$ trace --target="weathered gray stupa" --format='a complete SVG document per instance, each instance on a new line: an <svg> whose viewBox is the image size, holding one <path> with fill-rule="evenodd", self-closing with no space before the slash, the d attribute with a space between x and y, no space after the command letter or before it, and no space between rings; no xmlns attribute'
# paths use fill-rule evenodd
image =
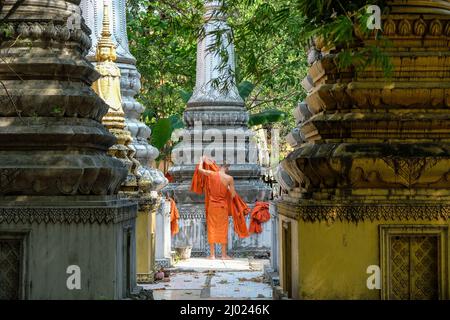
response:
<svg viewBox="0 0 450 320"><path fill-rule="evenodd" d="M150 128L140 121L140 117L145 108L133 97L139 92L141 86L140 75L135 66L136 60L131 54L129 49L126 25L126 0L114 0L107 6L110 19L110 39L115 48L115 63L119 67L121 80L120 85L120 93L122 101L122 108L125 113L125 129L131 133L132 141L126 145L134 151L133 157L139 162L134 173L137 177L137 182L129 178L122 187L126 193L133 195L133 190L138 190L138 194L134 194L139 204L136 229L137 229L137 282L152 282L155 263L156 212L160 203L157 192L163 188L168 182L162 172L152 167L152 163L159 154L158 150L148 143L151 132ZM102 33L102 19L104 12L103 1L81 0L82 14L87 24L92 30L91 37L93 44L88 54L88 59L96 64L96 49L101 41Z"/></svg>
<svg viewBox="0 0 450 320"><path fill-rule="evenodd" d="M38 0L28 0L12 12L17 1L5 0L0 16L6 29L0 33L0 73L3 86L0 90L0 173L0 299L118 299L130 296L136 288L135 269L135 223L137 203L117 197L117 193L128 172L122 162L107 155L107 149L116 143L116 138L100 123L109 106L92 90L91 84L100 77L85 57L91 45L90 31L81 18L79 0L53 0L49 2Z"/></svg>
<svg viewBox="0 0 450 320"><path fill-rule="evenodd" d="M257 200L263 200L269 195L268 188L260 179L261 169L257 162L257 150L252 138L254 134L248 127L249 116L244 106L244 101L240 96L234 79L235 63L235 50L231 41L231 30L227 23L225 14L221 11L222 1L205 1L204 30L198 41L196 87L184 113L184 121L187 128L182 135L182 140L175 148L173 154L174 166L169 170L175 181L163 190L175 198L180 214L179 224L181 229L172 243L174 247L192 246L192 255L206 255L209 251L206 235L206 225L204 211L204 199L190 192L191 179L196 165L203 153L212 157L220 164L224 162L231 165L230 173L235 179L235 186L238 193L250 206ZM266 251L270 245L265 243L261 235L253 235L249 238L240 240L234 235L232 223L230 219L228 248L234 255L244 252ZM221 36L221 51L226 49L228 57L227 61L222 60L224 55L218 54L218 50L211 50L220 32Z"/></svg>

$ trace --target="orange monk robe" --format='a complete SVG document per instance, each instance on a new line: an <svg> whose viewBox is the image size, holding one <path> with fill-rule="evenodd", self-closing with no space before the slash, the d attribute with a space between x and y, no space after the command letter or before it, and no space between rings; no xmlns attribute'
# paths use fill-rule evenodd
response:
<svg viewBox="0 0 450 320"><path fill-rule="evenodd" d="M251 211L237 193L233 199L231 193L222 183L218 174L219 168L215 163L203 163L203 169L217 172L217 175L206 176L201 174L197 166L194 173L191 186L191 191L200 194L205 194L205 209L208 231L208 241L211 243L226 243L228 230L228 216L232 216L234 224L234 229L237 235L241 238L250 236L245 221L245 215ZM211 240L221 240L216 242ZM213 219L212 216L218 216Z"/></svg>
<svg viewBox="0 0 450 320"><path fill-rule="evenodd" d="M175 201L171 198L170 199L170 206L171 204L170 211L170 217L171 231L171 235L173 236L179 232L179 227L178 223L179 215L178 209L177 209Z"/></svg>
<svg viewBox="0 0 450 320"><path fill-rule="evenodd" d="M269 203L267 202L263 202L257 201L251 213L251 219L249 231L251 233L261 233L262 231L262 223L268 222L270 218L269 207Z"/></svg>

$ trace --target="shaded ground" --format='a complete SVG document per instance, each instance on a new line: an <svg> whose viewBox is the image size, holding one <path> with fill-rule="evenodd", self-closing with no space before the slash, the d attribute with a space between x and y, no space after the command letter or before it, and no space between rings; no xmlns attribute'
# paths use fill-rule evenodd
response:
<svg viewBox="0 0 450 320"><path fill-rule="evenodd" d="M201 300L238 299L236 300L261 299L272 299L272 289L270 285L264 282L263 275L263 266L270 262L267 260L257 260L249 258L239 258L232 260L210 260L203 258L194 258L178 262L171 271L170 280L167 282L159 282L154 284L142 285L145 289L154 289L153 293L155 300Z"/></svg>

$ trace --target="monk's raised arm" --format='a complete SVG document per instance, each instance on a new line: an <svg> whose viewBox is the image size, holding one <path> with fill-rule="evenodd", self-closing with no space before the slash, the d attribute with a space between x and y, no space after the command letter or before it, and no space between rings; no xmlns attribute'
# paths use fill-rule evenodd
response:
<svg viewBox="0 0 450 320"><path fill-rule="evenodd" d="M212 171L203 169L203 162L205 158L205 156L203 156L200 158L199 167L199 172L204 175L209 176L215 172Z"/></svg>

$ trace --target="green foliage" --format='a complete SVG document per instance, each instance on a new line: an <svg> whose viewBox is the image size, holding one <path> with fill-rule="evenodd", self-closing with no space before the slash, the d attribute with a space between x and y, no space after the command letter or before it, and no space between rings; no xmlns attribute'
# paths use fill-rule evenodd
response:
<svg viewBox="0 0 450 320"><path fill-rule="evenodd" d="M159 150L161 150L166 144L170 139L172 132L172 127L171 122L169 118L161 118L156 121L156 123L151 126L152 132L151 142L153 146L154 146Z"/></svg>
<svg viewBox="0 0 450 320"><path fill-rule="evenodd" d="M151 112L145 114L151 118L146 120L151 123L155 123L159 118L166 118L172 115L181 115L185 106L184 97L179 93L184 91L191 92L195 82L196 52L196 42L198 30L201 25L201 15L202 1L164 1L142 0L128 0L127 4L128 14L128 32L131 52L137 58L137 67L142 76L142 89L137 99Z"/></svg>
<svg viewBox="0 0 450 320"><path fill-rule="evenodd" d="M158 119L155 123L151 125L152 134L151 141L152 145L156 147L158 150L163 151L170 139L174 130L183 128L184 125L179 115L173 115L167 118L162 118Z"/></svg>
<svg viewBox="0 0 450 320"><path fill-rule="evenodd" d="M193 94L193 92L189 92L185 90L181 89L179 91L180 96L184 103L188 103L188 102L192 96Z"/></svg>
<svg viewBox="0 0 450 320"><path fill-rule="evenodd" d="M239 94L242 98L244 101L248 99L253 90L254 90L255 86L254 84L248 81L244 81L240 83L238 87Z"/></svg>
<svg viewBox="0 0 450 320"><path fill-rule="evenodd" d="M169 119L171 123L172 130L180 129L184 128L184 124L181 117L177 115L173 115L169 117Z"/></svg>
<svg viewBox="0 0 450 320"><path fill-rule="evenodd" d="M269 109L271 110L266 110L262 112L250 115L249 124L251 126L253 126L271 124L279 122L287 118L287 114L286 113L279 110L273 109Z"/></svg>
<svg viewBox="0 0 450 320"><path fill-rule="evenodd" d="M128 0L128 30L132 54L136 57L138 69L142 76L142 89L138 98L146 108L144 115L145 121L153 125L158 119L176 115L181 116L192 93L195 83L196 52L197 38L202 32L203 0L178 0L166 1ZM297 39L292 39L287 27L279 30L272 30L266 35L261 27L254 29L249 28L249 22L255 20L254 15L258 14L258 21L272 23L270 14L271 6L267 6L268 13L261 13L258 9L261 1L255 1L254 5L249 6L242 0L230 17L229 21L233 28L238 67L235 74L239 91L243 97L250 113L257 113L269 109L278 109L285 112L289 115L280 126L287 132L295 123L290 112L297 102L305 96L300 84L306 73L306 56L303 48L299 47Z"/></svg>
<svg viewBox="0 0 450 320"><path fill-rule="evenodd" d="M307 94L302 90L301 83L307 72L307 66L305 49L310 45L312 38L326 39L325 46L334 48L337 52L336 59L340 68L355 67L358 71L372 65L381 66L388 76L392 68L389 60L379 47L367 47L355 49L361 35L373 34L366 27L367 16L366 5L378 5L385 9L387 0L227 0L225 9L229 17L228 21L233 30L232 36L236 51L237 60L236 81L239 85L239 92L244 97L248 111L258 119L265 110L277 110L285 114L276 125L280 128L282 137L295 125L291 110ZM203 0L128 0L128 29L131 51L137 59L137 66L142 75L142 89L138 98L146 108L144 115L145 120L152 125L172 115L181 116L195 84L196 49L197 37L203 33ZM217 39L216 47L220 47L220 37L225 31L221 30L216 33ZM226 50L221 50L217 53L223 56L225 62L228 58ZM225 83L227 79L217 79L217 84ZM373 36L381 39L378 33Z"/></svg>

